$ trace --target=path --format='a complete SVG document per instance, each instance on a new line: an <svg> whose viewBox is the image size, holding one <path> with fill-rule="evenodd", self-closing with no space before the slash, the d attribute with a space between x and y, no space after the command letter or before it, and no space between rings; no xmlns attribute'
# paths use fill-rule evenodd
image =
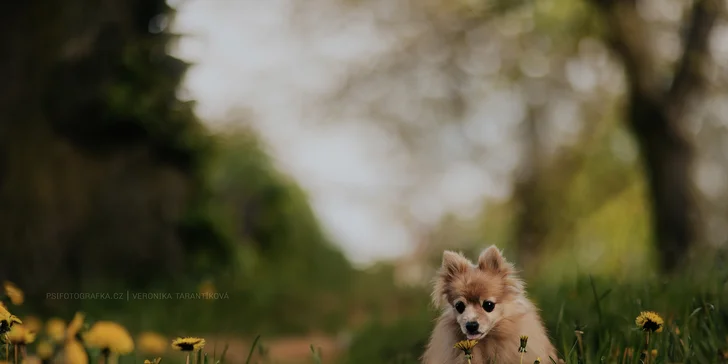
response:
<svg viewBox="0 0 728 364"><path fill-rule="evenodd" d="M339 345L334 337L322 336L309 336L305 337L298 337L267 339L262 338L260 342L267 351L268 360L263 361L257 350L252 363L283 363L287 364L302 363L310 363L311 356L310 345L321 349L321 353L325 363L331 363L340 353ZM238 364L244 363L249 351L252 340L247 339L224 337L210 337L207 341L206 347L210 354L215 347L219 355L227 343L229 345L226 360L227 363Z"/></svg>

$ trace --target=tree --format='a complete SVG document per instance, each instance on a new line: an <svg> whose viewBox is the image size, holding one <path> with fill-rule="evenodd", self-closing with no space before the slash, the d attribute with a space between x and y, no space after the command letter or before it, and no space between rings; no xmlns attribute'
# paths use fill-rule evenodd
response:
<svg viewBox="0 0 728 364"><path fill-rule="evenodd" d="M88 285L112 284L129 288L142 287L156 280L179 282L198 279L229 262L231 245L208 213L205 168L213 142L193 112L191 103L177 100L177 90L188 64L166 53L166 47L176 36L165 31L165 22L172 12L163 0L106 1L100 2L77 0L55 5L32 1L7 6L2 15L0 45L7 50L0 61L0 74L6 80L0 87L0 245L4 251L0 260L0 275L21 284L30 298L44 299L46 292L91 289Z"/></svg>
<svg viewBox="0 0 728 364"><path fill-rule="evenodd" d="M705 81L703 67L710 57L708 46L711 30L723 7L722 2L715 0L696 0L686 17L687 21L681 25L684 29L683 50L672 72L665 72L650 49L647 22L639 14L636 0L591 0L600 11L607 29L606 41L623 62L628 82L628 108L626 120L639 144L649 183L653 217L653 229L654 239L660 255L660 267L664 272L672 271L683 263L688 250L697 237L694 217L696 209L692 188L693 147L683 131L691 100L701 95Z"/></svg>

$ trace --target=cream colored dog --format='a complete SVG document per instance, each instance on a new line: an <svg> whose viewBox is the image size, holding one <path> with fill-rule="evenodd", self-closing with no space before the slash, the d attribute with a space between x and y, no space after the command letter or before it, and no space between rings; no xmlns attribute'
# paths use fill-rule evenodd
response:
<svg viewBox="0 0 728 364"><path fill-rule="evenodd" d="M442 311L422 359L422 364L446 364L467 363L463 352L453 347L455 343L464 340L478 340L477 344L472 350L472 364L501 363L520 363L520 336L528 336L527 347L523 359L523 363L532 363L539 357L544 364L551 363L550 357L558 363L557 353L550 341L536 307L525 295L524 283L516 274L513 265L506 261L499 250L493 245L481 252L476 266L461 254L446 250L443 255L442 265L435 279L433 295L434 304Z"/></svg>

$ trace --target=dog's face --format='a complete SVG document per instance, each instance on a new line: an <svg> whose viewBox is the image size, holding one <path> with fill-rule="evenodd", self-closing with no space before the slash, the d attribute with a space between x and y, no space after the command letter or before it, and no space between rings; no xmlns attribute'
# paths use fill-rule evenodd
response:
<svg viewBox="0 0 728 364"><path fill-rule="evenodd" d="M500 252L494 245L481 252L476 266L461 254L449 251L444 251L442 265L436 278L433 296L433 300L439 308L449 311L466 338L473 340L480 340L496 327L501 320L507 315L508 307L523 294L523 284L516 276L512 265L505 260Z"/></svg>

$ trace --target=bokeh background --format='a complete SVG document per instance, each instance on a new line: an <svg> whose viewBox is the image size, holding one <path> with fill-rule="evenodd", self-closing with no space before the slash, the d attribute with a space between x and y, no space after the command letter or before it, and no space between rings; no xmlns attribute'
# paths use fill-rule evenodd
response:
<svg viewBox="0 0 728 364"><path fill-rule="evenodd" d="M123 322L132 330L158 330L170 335L194 333L231 345L231 355L246 353L251 338L261 333L260 360L307 361L310 343L322 348L324 359L363 363L415 360L426 340L435 314L429 302L430 282L444 249L460 250L472 257L494 243L521 269L549 323L556 321L562 301L540 299L538 292L565 292L590 275L614 287L682 275L694 265L712 270L722 266L728 231L728 25L724 0L638 0L265 0L71 0L57 3L13 2L2 7L0 66L0 274L25 290L26 303L20 310L70 317L78 310ZM225 295L219 299L49 300L50 292L196 292L201 285Z"/></svg>

